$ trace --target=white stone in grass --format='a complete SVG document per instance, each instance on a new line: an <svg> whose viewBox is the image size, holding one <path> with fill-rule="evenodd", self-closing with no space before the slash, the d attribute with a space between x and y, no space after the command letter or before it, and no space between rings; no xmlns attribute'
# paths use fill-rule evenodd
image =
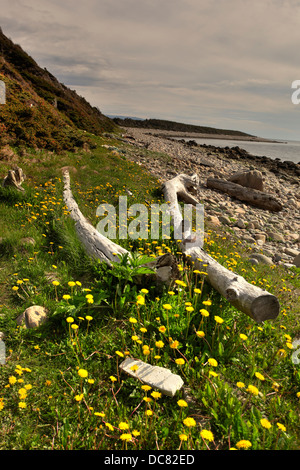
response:
<svg viewBox="0 0 300 470"><path fill-rule="evenodd" d="M168 369L161 367L157 366L153 366L142 361L138 359L130 358L126 358L119 366L121 370L127 373L132 377L136 378L142 382L158 390L165 395L173 397L177 391L181 389L184 383L182 379L179 375L173 373ZM132 370L132 366L137 366L137 370Z"/></svg>

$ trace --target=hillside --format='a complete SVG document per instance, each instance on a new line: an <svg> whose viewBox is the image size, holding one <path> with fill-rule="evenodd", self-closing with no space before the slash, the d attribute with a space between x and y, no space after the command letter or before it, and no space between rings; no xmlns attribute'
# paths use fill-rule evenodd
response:
<svg viewBox="0 0 300 470"><path fill-rule="evenodd" d="M116 126L114 122L102 114L97 108L93 107L83 98L60 82L49 72L38 65L20 46L13 43L10 39L6 37L0 28L0 79L6 83L6 105L0 105L0 116L1 136L0 145L9 144L13 146L25 145L53 150L70 149L76 146L81 146L86 140L82 131L87 131L99 135L104 132L113 130Z"/></svg>
<svg viewBox="0 0 300 470"><path fill-rule="evenodd" d="M129 118L121 118L117 117L113 119L117 125L125 127L140 128L155 129L160 130L181 132L188 133L211 134L218 134L234 136L254 137L250 135L240 131L224 129L220 129L204 126L200 126L194 125L175 122L173 121L157 119L150 119L140 120Z"/></svg>

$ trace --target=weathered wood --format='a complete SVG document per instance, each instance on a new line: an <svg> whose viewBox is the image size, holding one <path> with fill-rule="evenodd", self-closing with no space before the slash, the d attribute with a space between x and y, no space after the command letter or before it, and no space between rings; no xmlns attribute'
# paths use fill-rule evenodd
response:
<svg viewBox="0 0 300 470"><path fill-rule="evenodd" d="M221 265L204 251L201 237L193 237L193 233L186 231L184 234L185 239L179 244L187 259L193 262L194 269L204 269L202 265L206 264L207 279L214 289L218 292L234 306L240 311L246 314L258 323L270 319L274 319L278 316L280 307L278 300L275 296L264 290L247 282L242 276L240 276ZM172 217L176 224L182 223L182 217L179 208L178 201L178 197L182 197L190 203L196 205L197 201L193 196L189 196L190 188L195 194L197 178L184 175L179 175L163 185L165 200L169 204Z"/></svg>
<svg viewBox="0 0 300 470"><path fill-rule="evenodd" d="M242 186L233 182L222 179L210 177L207 180L207 187L211 189L215 189L227 194L241 201L247 202L252 205L259 208L271 211L277 212L283 209L282 203L269 194L255 189Z"/></svg>
<svg viewBox="0 0 300 470"><path fill-rule="evenodd" d="M119 257L116 255L121 255L129 253L127 250L100 234L84 216L80 210L78 205L73 196L70 185L70 177L68 171L64 171L63 174L64 187L63 194L63 198L71 217L75 222L75 228L79 239L85 248L88 254L92 257L103 261L111 267L111 262L119 262Z"/></svg>
<svg viewBox="0 0 300 470"><path fill-rule="evenodd" d="M16 169L8 171L8 174L4 179L2 183L3 187L10 186L10 187L14 187L18 190L20 191L24 191L24 188L21 186L25 179L25 176L22 169L18 167Z"/></svg>

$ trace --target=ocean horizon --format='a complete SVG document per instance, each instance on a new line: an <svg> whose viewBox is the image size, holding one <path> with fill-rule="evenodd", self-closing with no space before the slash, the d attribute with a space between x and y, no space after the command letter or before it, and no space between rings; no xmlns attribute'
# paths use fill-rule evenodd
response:
<svg viewBox="0 0 300 470"><path fill-rule="evenodd" d="M186 137L183 139L187 141L192 140L196 142L200 145L212 145L218 147L225 147L227 146L231 148L237 146L244 149L249 153L256 156L265 156L274 159L278 158L282 161L290 161L296 163L300 163L300 141L284 140L279 139L275 142L263 142L239 140L238 139L234 140L202 138ZM176 139L181 140L180 136Z"/></svg>

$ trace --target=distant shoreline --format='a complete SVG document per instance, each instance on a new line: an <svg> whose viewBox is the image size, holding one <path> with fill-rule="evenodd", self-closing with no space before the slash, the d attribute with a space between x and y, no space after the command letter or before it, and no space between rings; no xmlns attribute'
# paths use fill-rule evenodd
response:
<svg viewBox="0 0 300 470"><path fill-rule="evenodd" d="M197 133L187 132L173 131L169 131L154 129L149 129L148 133L153 135L157 135L161 137L171 138L196 139L209 139L228 140L245 141L256 142L279 143L284 143L281 141L275 140L253 136L229 135L223 134ZM148 128L143 130L147 133Z"/></svg>

